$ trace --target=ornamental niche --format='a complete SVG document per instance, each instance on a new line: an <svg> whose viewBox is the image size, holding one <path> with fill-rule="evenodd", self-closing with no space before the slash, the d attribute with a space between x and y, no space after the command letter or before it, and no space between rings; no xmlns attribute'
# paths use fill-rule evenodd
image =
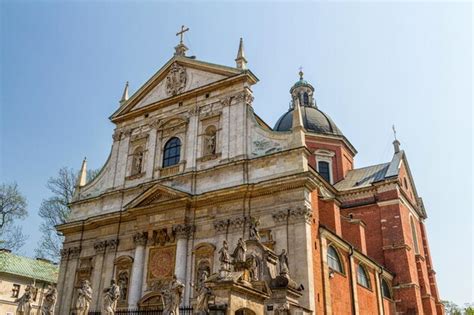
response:
<svg viewBox="0 0 474 315"><path fill-rule="evenodd" d="M187 76L186 69L177 63L173 63L169 72L166 78L166 85L165 85L168 96L174 96L183 92L185 88L187 80Z"/></svg>

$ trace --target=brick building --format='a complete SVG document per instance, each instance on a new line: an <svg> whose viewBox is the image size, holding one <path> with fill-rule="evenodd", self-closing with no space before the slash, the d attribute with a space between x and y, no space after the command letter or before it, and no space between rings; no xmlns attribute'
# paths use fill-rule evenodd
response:
<svg viewBox="0 0 474 315"><path fill-rule="evenodd" d="M163 307L161 294L174 275L185 285L183 305L195 305L202 275L210 275L206 283L213 290L213 304L223 306L229 314L443 314L432 264L424 222L427 216L411 175L406 155L395 139L393 159L387 163L354 169L355 148L337 126L317 105L313 86L302 77L290 89L291 105L272 128L255 114L251 87L259 81L248 68L241 40L234 68L213 64L186 57L186 46L181 42L172 58L148 81L129 98L127 85L118 109L110 118L116 127L110 156L99 175L89 183L85 182L86 165L84 161L76 190L69 222L57 228L66 236L60 267L57 313L67 314L73 311L77 289L83 279L89 280L94 291L91 309L100 309L100 294L112 278L122 287L119 308ZM241 237L246 245L246 260L240 261L234 256L231 269L227 270L221 255L224 239L232 250L239 247ZM284 265L284 250L288 253L288 269Z"/></svg>

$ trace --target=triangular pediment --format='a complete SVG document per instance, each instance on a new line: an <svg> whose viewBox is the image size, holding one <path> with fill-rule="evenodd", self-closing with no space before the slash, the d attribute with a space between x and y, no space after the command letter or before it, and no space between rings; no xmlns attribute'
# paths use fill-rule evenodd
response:
<svg viewBox="0 0 474 315"><path fill-rule="evenodd" d="M180 95L186 94L195 90L235 76L241 75L244 71L240 69L208 63L196 60L188 57L174 56L152 77L125 102L121 106L110 118L113 120L118 117L143 108L149 105L157 103L161 101L174 98Z"/></svg>
<svg viewBox="0 0 474 315"><path fill-rule="evenodd" d="M125 209L141 208L149 206L163 204L167 203L171 201L184 200L188 199L192 196L187 193L165 186L161 184L155 184L134 199L125 206Z"/></svg>

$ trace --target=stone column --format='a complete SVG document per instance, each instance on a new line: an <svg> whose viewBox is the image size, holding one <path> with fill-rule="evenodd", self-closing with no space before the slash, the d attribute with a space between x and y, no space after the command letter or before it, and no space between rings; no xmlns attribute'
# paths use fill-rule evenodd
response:
<svg viewBox="0 0 474 315"><path fill-rule="evenodd" d="M183 224L173 225L173 231L177 239L177 243L175 264L175 273L179 281L186 285L186 275L187 253L187 241L191 232L192 232L192 227L189 225Z"/></svg>
<svg viewBox="0 0 474 315"><path fill-rule="evenodd" d="M99 241L94 243L94 247L96 254L94 261L94 267L91 282L91 286L93 289L93 295L91 305L91 309L96 310L100 310L100 304L99 302L101 297L99 288L101 287L101 283L104 261L104 256L106 248L106 241Z"/></svg>
<svg viewBox="0 0 474 315"><path fill-rule="evenodd" d="M133 308L137 307L137 304L141 297L142 291L142 284L144 265L145 247L147 239L147 234L144 232L134 234L133 238L135 245L135 251L133 264L131 274L129 289L128 304L129 308Z"/></svg>

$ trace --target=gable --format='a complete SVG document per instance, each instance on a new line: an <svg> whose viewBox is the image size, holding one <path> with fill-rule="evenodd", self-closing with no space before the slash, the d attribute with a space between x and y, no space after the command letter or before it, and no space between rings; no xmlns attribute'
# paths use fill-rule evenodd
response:
<svg viewBox="0 0 474 315"><path fill-rule="evenodd" d="M409 200L414 204L418 204L416 191L414 182L405 159L403 159L399 169L399 178L400 186L403 191Z"/></svg>
<svg viewBox="0 0 474 315"><path fill-rule="evenodd" d="M151 78L141 87L126 101L121 106L110 118L113 120L118 117L143 108L149 105L153 104L179 96L223 80L240 75L247 72L240 69L218 65L208 63L181 56L174 56Z"/></svg>
<svg viewBox="0 0 474 315"><path fill-rule="evenodd" d="M172 201L185 200L191 197L189 194L160 184L155 184L126 205L125 209L141 208L153 205L163 204Z"/></svg>

